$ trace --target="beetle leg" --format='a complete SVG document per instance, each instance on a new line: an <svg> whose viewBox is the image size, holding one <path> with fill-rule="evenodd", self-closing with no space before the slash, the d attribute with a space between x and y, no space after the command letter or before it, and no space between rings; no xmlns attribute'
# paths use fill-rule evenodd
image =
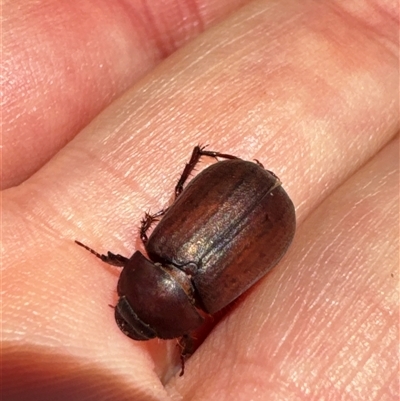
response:
<svg viewBox="0 0 400 401"><path fill-rule="evenodd" d="M207 151L203 150L204 148L204 146L201 150L201 155L202 155L208 156L216 158L233 159L239 159L239 157L228 154L226 154L214 151Z"/></svg>
<svg viewBox="0 0 400 401"><path fill-rule="evenodd" d="M276 178L280 183L280 180L278 176L276 174L269 170L266 170L266 171Z"/></svg>
<svg viewBox="0 0 400 401"><path fill-rule="evenodd" d="M269 170L265 170L273 176L280 182L279 178L276 174ZM266 168L264 166L259 160L255 159L254 160L258 165L264 169Z"/></svg>
<svg viewBox="0 0 400 401"><path fill-rule="evenodd" d="M206 146L196 145L193 150L192 154L188 163L187 163L175 188L175 199L179 196L183 190L183 186L199 161L202 156L214 157L216 160L218 157L228 159L238 159L238 157L231 155L213 151L209 151L205 150ZM164 215L169 208L165 208L154 214L145 213L145 215L141 222L140 231L140 238L145 246L148 240L147 232L155 221L158 221L158 218Z"/></svg>
<svg viewBox="0 0 400 401"><path fill-rule="evenodd" d="M140 237L144 245L147 243L148 239L147 232L150 228L153 223L159 220L157 219L162 216L167 212L168 208L166 208L161 210L154 214L150 214L146 212L144 217L141 221L140 232Z"/></svg>
<svg viewBox="0 0 400 401"><path fill-rule="evenodd" d="M264 166L258 159L254 159L255 162L261 167L265 169Z"/></svg>
<svg viewBox="0 0 400 401"><path fill-rule="evenodd" d="M184 334L178 341L178 345L181 349L180 355L181 365L181 371L179 375L179 376L183 376L185 368L185 362L187 358L193 354L194 345L193 340L193 338L188 334Z"/></svg>
<svg viewBox="0 0 400 401"><path fill-rule="evenodd" d="M185 167L177 184L175 188L175 197L177 198L181 193L183 189L183 186L186 181L200 159L204 150L205 146L201 146L199 145L194 147L192 154L188 163L186 163Z"/></svg>
<svg viewBox="0 0 400 401"><path fill-rule="evenodd" d="M188 163L187 163L175 188L175 196L176 198L180 195L183 190L183 187L190 174L191 174L202 156L214 157L216 160L218 157L228 159L238 159L238 157L231 155L218 152L205 150L207 145L203 146L199 145L194 147L191 157Z"/></svg>
<svg viewBox="0 0 400 401"><path fill-rule="evenodd" d="M104 262L114 266L123 267L125 266L129 259L121 255L108 252L107 255L101 254L100 254L89 247L85 245L80 242L75 240L75 243L80 246L84 248Z"/></svg>

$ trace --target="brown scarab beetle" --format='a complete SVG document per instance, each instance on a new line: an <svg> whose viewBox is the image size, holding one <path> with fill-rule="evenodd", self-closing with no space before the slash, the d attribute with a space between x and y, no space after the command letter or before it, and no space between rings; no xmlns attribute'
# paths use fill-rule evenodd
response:
<svg viewBox="0 0 400 401"><path fill-rule="evenodd" d="M210 314L217 312L237 298L276 265L286 252L294 236L296 223L294 206L275 174L267 170L258 162L245 161L232 155L207 150L197 145L175 188L176 200L171 206L153 215L146 214L141 224L140 234L149 258L137 251L129 258L109 252L104 256L79 242L75 241L105 262L123 268L118 283L119 300L115 308L116 323L124 334L135 340L148 340L153 338L170 339L187 336L201 325L204 320L198 309ZM208 167L201 172L183 189L184 185L202 155L225 159ZM147 233L152 223L161 219L148 239Z"/></svg>

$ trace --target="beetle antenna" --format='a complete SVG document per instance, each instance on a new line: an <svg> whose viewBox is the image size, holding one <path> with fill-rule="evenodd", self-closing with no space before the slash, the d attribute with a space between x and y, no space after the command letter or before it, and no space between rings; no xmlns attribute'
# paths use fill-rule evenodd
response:
<svg viewBox="0 0 400 401"><path fill-rule="evenodd" d="M104 256L100 254L91 248L84 244L76 240L75 239L75 243L80 246L84 248L91 253L100 259L102 259L102 256Z"/></svg>
<svg viewBox="0 0 400 401"><path fill-rule="evenodd" d="M76 240L75 239L75 243L80 246L84 248L91 253L104 262L114 266L123 267L127 263L129 259L124 257L124 256L118 254L114 254L110 252L109 251L107 255L101 254L84 244Z"/></svg>

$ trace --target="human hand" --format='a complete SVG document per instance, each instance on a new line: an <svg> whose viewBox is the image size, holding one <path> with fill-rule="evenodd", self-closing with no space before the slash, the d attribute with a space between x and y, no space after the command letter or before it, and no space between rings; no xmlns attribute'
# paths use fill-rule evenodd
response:
<svg viewBox="0 0 400 401"><path fill-rule="evenodd" d="M212 400L336 399L357 400L394 400L398 398L398 195L398 25L396 4L360 3L350 8L336 2L253 2L227 16L241 1L227 5L204 3L197 13L188 8L188 19L167 17L171 4L154 12L155 22L150 30L139 23L146 10L125 10L121 4L87 3L66 9L60 1L3 5L6 39L4 113L5 185L21 184L3 192L2 341L3 374L2 393L4 399L156 400L181 399ZM140 245L136 230L144 211L162 208L171 197L173 186L193 146L199 142L211 144L213 149L260 161L279 176L297 208L298 228L293 245L281 263L233 306L187 363L185 376L178 378L176 341L134 342L117 329L109 304L115 304L118 270L108 267L74 244L76 238L102 252L109 250L128 256ZM196 16L207 30L160 63L162 57L199 32ZM34 175L32 171L84 127L79 134ZM129 88L93 120L88 122L125 89Z"/></svg>

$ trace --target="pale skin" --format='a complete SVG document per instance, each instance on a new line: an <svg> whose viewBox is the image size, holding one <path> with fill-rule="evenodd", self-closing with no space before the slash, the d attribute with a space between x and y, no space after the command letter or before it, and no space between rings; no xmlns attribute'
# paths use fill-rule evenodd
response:
<svg viewBox="0 0 400 401"><path fill-rule="evenodd" d="M2 267L2 396L7 400L38 399L125 400L396 400L400 397L398 377L399 151L398 11L396 2L244 1L184 3L98 2L51 2L4 2L3 15L5 75L3 120ZM114 322L112 308L117 299L118 268L108 266L74 243L76 238L104 254L108 250L128 257L142 247L137 229L145 211L156 211L166 206L193 145L208 143L211 149L258 161L277 174L296 206L298 227L292 248L276 268L234 304L187 363L184 377L179 377L179 352L174 341L134 342L122 334Z"/></svg>

